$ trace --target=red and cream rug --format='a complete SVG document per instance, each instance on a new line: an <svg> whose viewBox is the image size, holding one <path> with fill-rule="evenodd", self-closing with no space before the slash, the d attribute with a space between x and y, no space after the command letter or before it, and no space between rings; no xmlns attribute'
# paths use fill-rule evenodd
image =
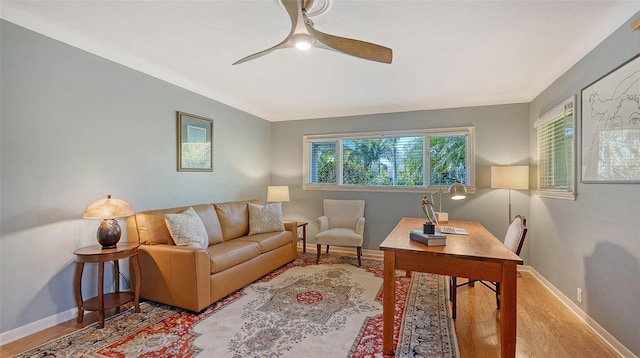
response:
<svg viewBox="0 0 640 358"><path fill-rule="evenodd" d="M323 257L321 265L315 265L315 255L307 254L216 303L200 314L195 314L171 307L151 302L141 302L141 314L130 310L107 319L104 329L97 329L97 323L23 353L17 357L280 357L382 357L382 261L365 259L361 268L355 266L356 258L335 256ZM396 296L394 342L397 357L459 357L455 333L450 318L445 277L427 274L415 274L409 279L399 270L396 280Z"/></svg>

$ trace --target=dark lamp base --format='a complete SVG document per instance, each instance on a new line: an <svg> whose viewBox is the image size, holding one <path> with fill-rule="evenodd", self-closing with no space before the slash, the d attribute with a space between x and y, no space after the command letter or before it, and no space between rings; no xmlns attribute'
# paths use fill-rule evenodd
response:
<svg viewBox="0 0 640 358"><path fill-rule="evenodd" d="M434 234L435 232L435 226L433 222L428 221L423 224L423 233L426 234Z"/></svg>
<svg viewBox="0 0 640 358"><path fill-rule="evenodd" d="M118 219L104 219L98 228L97 233L97 242L101 245L103 249L115 248L120 239L121 235L121 229L117 220Z"/></svg>

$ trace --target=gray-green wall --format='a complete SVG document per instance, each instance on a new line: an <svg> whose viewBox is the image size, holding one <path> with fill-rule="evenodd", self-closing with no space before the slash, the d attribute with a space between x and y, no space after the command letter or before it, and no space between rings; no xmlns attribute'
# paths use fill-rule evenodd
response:
<svg viewBox="0 0 640 358"><path fill-rule="evenodd" d="M530 264L566 296L570 298L593 319L636 355L640 355L640 184L582 184L578 176L576 201L542 198L532 193L531 199L530 238ZM631 19L557 80L530 103L530 128L537 117L573 95L577 95L577 108L581 107L580 92L585 87L640 52L640 32L631 32ZM531 130L530 151L532 158L536 156L535 132ZM576 288L583 288L583 303L578 303L576 299ZM580 166L580 139L578 145L578 169ZM578 127L580 130L580 112L578 111ZM629 18L638 19L640 12Z"/></svg>
<svg viewBox="0 0 640 358"><path fill-rule="evenodd" d="M468 195L465 200L454 202L443 196L443 211L448 212L450 219L478 220L498 237L504 236L508 222L508 192L504 190L490 190L490 165L527 164L529 160L528 104L505 105L409 112L313 120L276 122L272 126L272 184L289 185L292 201L283 205L285 217L310 223L307 232L309 237L314 237L318 230L315 219L322 214L322 198L357 198L366 200L365 210L366 220L363 248L376 250L402 216L424 217L420 204L423 193L413 193L322 191L302 190L302 135L314 134L397 130L475 126L477 189L475 194ZM512 191L513 212L528 215L529 208L528 191ZM526 261L527 253L526 246L522 254Z"/></svg>
<svg viewBox="0 0 640 358"><path fill-rule="evenodd" d="M75 304L72 288L74 268L74 249L95 243L96 220L82 219L83 210L92 202L111 194L130 203L135 211L193 204L252 198L264 199L270 178L270 123L264 120L9 23L1 21L1 144L0 331L4 332L73 308ZM214 172L176 172L176 110L212 118L214 122ZM89 268L85 273L85 295L90 296L96 293L95 269Z"/></svg>

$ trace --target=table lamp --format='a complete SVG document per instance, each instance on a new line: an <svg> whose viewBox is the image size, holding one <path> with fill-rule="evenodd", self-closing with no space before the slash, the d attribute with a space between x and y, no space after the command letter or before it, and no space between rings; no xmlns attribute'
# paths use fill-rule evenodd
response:
<svg viewBox="0 0 640 358"><path fill-rule="evenodd" d="M524 165L522 166L491 166L491 188L498 189L509 189L508 202L508 216L509 214L508 222L511 223L511 190L529 190L529 165Z"/></svg>
<svg viewBox="0 0 640 358"><path fill-rule="evenodd" d="M97 218L102 220L97 230L97 240L103 249L115 248L121 237L121 229L119 224L117 218L134 215L134 211L128 203L119 199L115 199L108 195L106 199L102 199L94 202L87 207L82 218Z"/></svg>
<svg viewBox="0 0 640 358"><path fill-rule="evenodd" d="M450 185L447 191L449 195L452 200L460 200L466 198L467 189L463 184L459 183L455 183ZM439 194L439 210L435 214L438 223L443 222L448 222L448 213L442 211L442 195L443 191L441 185L438 192Z"/></svg>
<svg viewBox="0 0 640 358"><path fill-rule="evenodd" d="M267 197L267 202L286 202L290 201L289 190L288 186L268 186Z"/></svg>

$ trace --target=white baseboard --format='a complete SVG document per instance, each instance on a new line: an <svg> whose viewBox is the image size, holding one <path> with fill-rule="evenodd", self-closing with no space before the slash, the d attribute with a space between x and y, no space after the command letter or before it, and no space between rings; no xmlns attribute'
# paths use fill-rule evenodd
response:
<svg viewBox="0 0 640 358"><path fill-rule="evenodd" d="M342 254L348 256L356 256L356 247L349 247L331 246L330 253ZM382 250L376 250L362 249L362 257L382 260L384 255ZM317 253L317 248L316 244L311 244L311 246L308 242L306 248L307 252ZM299 251L302 252L302 243L299 243L298 246ZM326 245L323 245L323 250L325 250Z"/></svg>
<svg viewBox="0 0 640 358"><path fill-rule="evenodd" d="M519 266L518 269L531 273L541 284L555 296L571 311L579 318L597 335L602 339L614 350L622 357L629 358L639 358L636 355L623 345L614 337L601 326L577 305L561 292L531 266Z"/></svg>
<svg viewBox="0 0 640 358"><path fill-rule="evenodd" d="M28 324L0 334L0 345L3 345L25 337L64 322L68 321L77 317L77 308L73 308L68 310L39 320Z"/></svg>

